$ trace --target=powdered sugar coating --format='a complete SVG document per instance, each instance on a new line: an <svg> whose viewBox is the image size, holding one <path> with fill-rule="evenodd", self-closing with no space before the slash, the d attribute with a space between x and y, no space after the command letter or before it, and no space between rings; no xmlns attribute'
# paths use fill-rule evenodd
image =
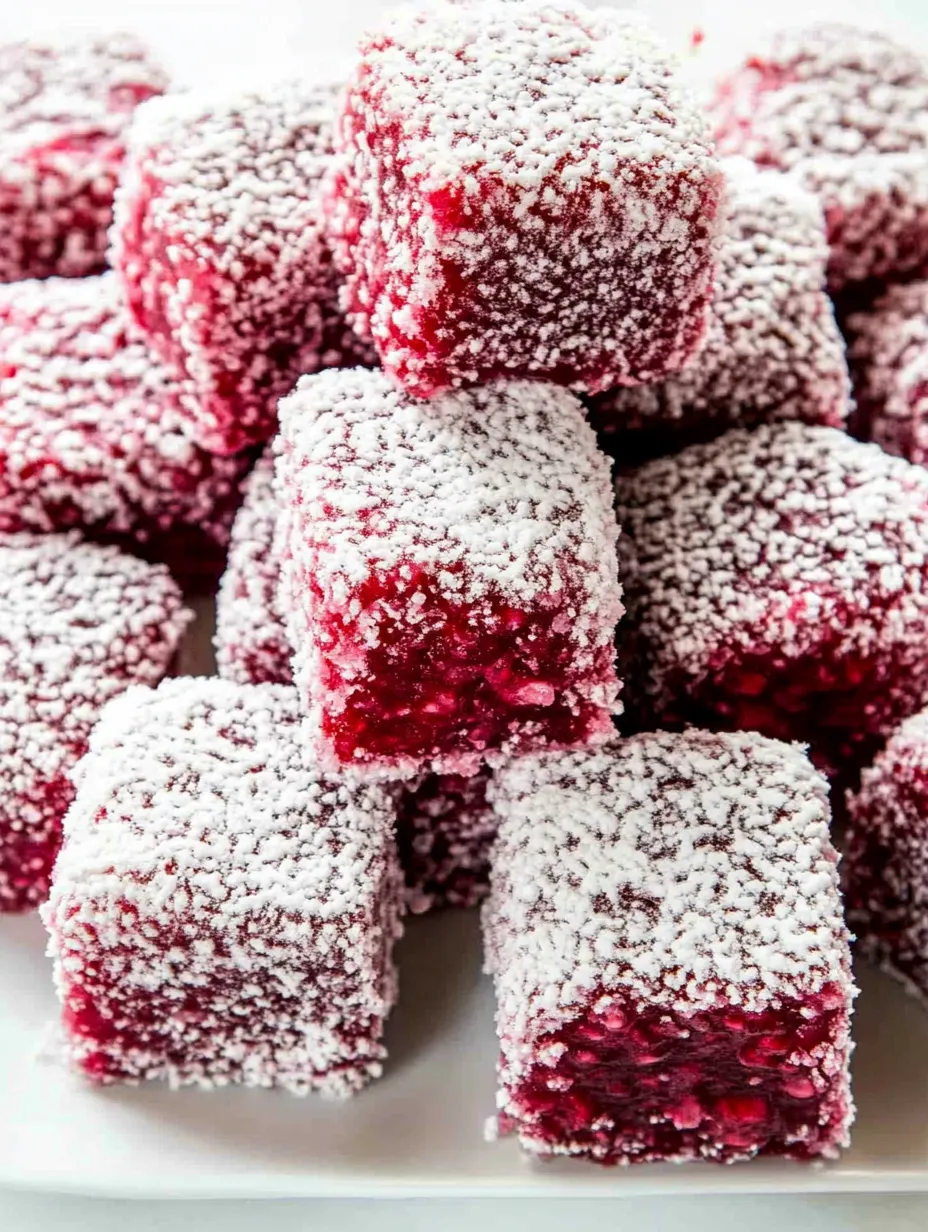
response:
<svg viewBox="0 0 928 1232"><path fill-rule="evenodd" d="M628 606L629 653L648 714L677 719L710 716L713 723L788 733L814 742L853 742L884 734L928 699L928 672L923 649L928 606L928 473L833 429L784 423L730 432L711 444L691 446L672 458L655 460L617 481L617 512L624 530L620 546Z"/></svg>
<svg viewBox="0 0 928 1232"><path fill-rule="evenodd" d="M703 348L682 372L659 384L615 389L593 400L593 424L614 439L616 456L623 460L654 441L661 453L674 444L714 436L732 426L791 419L843 428L850 406L850 386L842 341L824 285L828 252L822 211L817 199L788 176L758 169L745 159L725 159L728 213L723 233L707 337Z"/></svg>
<svg viewBox="0 0 928 1232"><path fill-rule="evenodd" d="M426 398L449 388L505 377L549 379L588 392L660 377L682 365L701 343L714 265L721 179L703 116L676 76L672 60L640 21L566 0L484 1L399 8L362 39L359 64L344 96L336 134L337 163L327 181L327 206L336 259L345 275L349 316L359 333L372 336L385 369L409 392Z"/></svg>
<svg viewBox="0 0 928 1232"><path fill-rule="evenodd" d="M928 259L928 60L883 34L836 23L821 23L776 34L736 72L720 82L713 110L720 152L744 154L761 164L790 171L823 201L832 253L828 280L833 291L870 278L884 278L919 269Z"/></svg>
<svg viewBox="0 0 928 1232"><path fill-rule="evenodd" d="M845 325L858 409L854 424L855 433L920 466L928 463L928 282L916 282L889 287L866 311L851 314Z"/></svg>
<svg viewBox="0 0 928 1232"><path fill-rule="evenodd" d="M277 398L289 390L299 374L335 364L373 362L368 348L353 341L337 308L338 287L322 232L319 180L330 158L335 87L286 80L268 87L212 97L196 93L165 98L142 108L133 127L127 169L117 197L112 258L122 280L132 315L162 357L190 382L196 397L188 405L187 430L205 449L231 454L251 443L267 440L273 434Z"/></svg>
<svg viewBox="0 0 928 1232"><path fill-rule="evenodd" d="M381 1072L383 1020L395 1000L396 980L390 952L400 932L400 885L392 834L393 804L386 789L324 778L304 752L295 691L277 686L239 686L225 680L187 678L166 682L156 691L133 689L106 709L76 774L77 796L65 822L65 840L45 914L71 1063L101 1081L166 1078L174 1085L220 1086L232 1082L344 1097Z"/></svg>
<svg viewBox="0 0 928 1232"><path fill-rule="evenodd" d="M794 1004L814 1004L838 1015L836 1031L812 1052L790 1058L828 1104L831 1123L826 1131L813 1121L791 1140L755 1145L743 1153L799 1147L828 1154L845 1142L852 1111L848 1086L848 1017L854 992L828 822L827 785L800 749L750 733L719 735L695 731L640 735L608 747L512 761L499 771L489 789L500 832L492 856L491 895L483 911L487 963L496 985L501 1048L499 1109L505 1127L509 1116L528 1150L588 1154L606 1161L637 1158L644 1143L623 1142L620 1112L612 1123L590 1106L591 1141L540 1142L519 1098L521 1086L540 1065L554 1074L565 1048L558 1044L549 1056L540 1045L574 1021L588 1021L593 1041L595 1021L620 1034L630 1015L663 1008L699 1049L700 1017L729 1007L741 1015L761 1014ZM713 1157L722 1149L707 1133L705 1139L681 1137L674 1158ZM737 1066L727 1079L732 1097L750 1085ZM662 1064L651 1056L641 1066Z"/></svg>
<svg viewBox="0 0 928 1232"><path fill-rule="evenodd" d="M176 587L163 567L149 565L110 548L80 544L74 535L0 536L0 875L0 910L23 910L42 901L59 841L61 821L74 792L67 775L83 753L89 734L105 704L134 682L154 684L165 674L189 618Z"/></svg>
<svg viewBox="0 0 928 1232"><path fill-rule="evenodd" d="M207 454L184 435L183 389L140 340L126 315L114 275L107 273L93 279L24 281L0 288L0 530L48 532L79 528L87 535L131 543L140 550L187 569L204 557L222 557L240 495L239 484L251 462L247 456L225 459Z"/></svg>
<svg viewBox="0 0 928 1232"><path fill-rule="evenodd" d="M278 468L284 609L310 738L323 764L356 764L396 778L426 770L472 775L486 756L556 743L555 723L568 742L606 739L618 690L611 640L622 609L615 554L618 531L611 506L608 467L575 397L541 383L501 383L420 402L397 390L384 374L358 369L326 372L302 379L294 393L281 402Z"/></svg>
<svg viewBox="0 0 928 1232"><path fill-rule="evenodd" d="M124 155L125 133L137 104L167 88L167 78L140 43L126 35L28 41L0 45L0 252L0 282L54 275L81 277L103 268L114 192Z"/></svg>

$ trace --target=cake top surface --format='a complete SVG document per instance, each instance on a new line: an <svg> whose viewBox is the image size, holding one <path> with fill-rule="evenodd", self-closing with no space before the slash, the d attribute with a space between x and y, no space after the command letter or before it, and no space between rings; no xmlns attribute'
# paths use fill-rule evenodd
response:
<svg viewBox="0 0 928 1232"><path fill-rule="evenodd" d="M847 984L847 936L842 920L834 851L830 842L827 785L800 748L749 733L721 734L692 731L639 735L605 748L509 762L490 784L490 796L501 822L485 929L506 1033L517 1038L548 1029L594 997L606 1003L612 993L689 1012L728 1002L754 1012L783 997L800 997L831 982Z"/></svg>

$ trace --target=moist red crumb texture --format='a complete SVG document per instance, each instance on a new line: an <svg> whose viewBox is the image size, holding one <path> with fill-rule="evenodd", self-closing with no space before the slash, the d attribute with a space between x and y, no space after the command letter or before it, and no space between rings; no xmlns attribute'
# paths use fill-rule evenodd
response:
<svg viewBox="0 0 928 1232"><path fill-rule="evenodd" d="M832 429L792 423L731 432L709 444L691 446L674 457L655 460L617 480L618 515L624 531L619 545L629 614L620 631L629 710L639 727L687 722L808 742L821 768L835 774L866 763L882 736L928 701L928 660L925 655L925 630L928 619L928 472Z"/></svg>
<svg viewBox="0 0 928 1232"><path fill-rule="evenodd" d="M27 910L45 899L51 870L60 843L61 821L75 793L69 775L81 755L103 706L133 683L154 684L166 673L189 617L182 607L180 593L165 569L124 555L114 548L80 544L74 535L0 536L0 868L0 911Z"/></svg>
<svg viewBox="0 0 928 1232"><path fill-rule="evenodd" d="M127 169L117 196L112 259L120 275L131 313L159 355L190 383L194 396L187 405L187 430L204 448L227 455L273 435L277 399L290 390L298 375L327 366L373 362L371 348L354 340L337 307L338 286L322 231L319 180L331 157L335 87L286 82L262 90L212 98L196 94L168 97L143 109L133 127Z"/></svg>
<svg viewBox="0 0 928 1232"><path fill-rule="evenodd" d="M891 286L867 310L852 314L845 323L857 408L853 423L855 434L877 443L884 449L920 465L928 464L928 281Z"/></svg>
<svg viewBox="0 0 928 1232"><path fill-rule="evenodd" d="M694 731L639 735L614 746L512 762L495 777L490 791L500 822L484 925L488 967L495 980L500 1044L498 1115L489 1132L512 1133L534 1154L584 1156L604 1164L699 1159L728 1163L755 1156L832 1157L846 1144L853 1111L849 1085L849 1020L854 989L828 824L827 785L800 749L750 733L714 734Z"/></svg>
<svg viewBox="0 0 928 1232"><path fill-rule="evenodd" d="M108 230L112 220L113 197L125 154L125 135L136 105L166 89L167 78L140 43L126 36L58 41L27 41L0 45L0 282L55 275L81 277L104 268Z"/></svg>
<svg viewBox="0 0 928 1232"><path fill-rule="evenodd" d="M761 171L744 158L724 160L729 214L725 223L707 337L702 350L683 372L657 384L617 388L592 400L591 418L607 448L621 463L670 452L694 441L714 438L731 426L751 426L764 421L797 420L842 428L850 407L850 388L843 342L824 283L828 252L822 212L818 199L787 176L771 171Z"/></svg>
<svg viewBox="0 0 928 1232"><path fill-rule="evenodd" d="M838 291L850 284L911 273L928 265L928 59L882 34L835 23L821 23L780 32L719 84L711 112L721 153L746 155L762 165L788 171L823 200L831 253L828 273L831 290Z"/></svg>
<svg viewBox="0 0 928 1232"><path fill-rule="evenodd" d="M326 181L326 206L336 259L346 278L346 304L357 331L373 338L385 370L413 395L429 397L449 388L505 377L539 377L589 392L661 377L683 366L702 341L713 278L722 180L705 119L676 75L674 62L638 21L571 2L479 0L402 9L361 40L359 66L344 96L336 131L337 160Z"/></svg>
<svg viewBox="0 0 928 1232"><path fill-rule="evenodd" d="M845 858L842 867L848 923L856 937L858 950L902 981L909 990L928 1004L928 783L928 712L922 712L903 723L892 735L871 766L862 772L860 789L847 796L849 822L845 837Z"/></svg>
<svg viewBox="0 0 928 1232"><path fill-rule="evenodd" d="M183 389L140 339L122 305L115 275L109 272L95 278L28 281L0 287L0 531L59 531L77 528L92 538L113 541L168 564L175 574L193 585L219 576L249 457L219 458L202 450L184 435Z"/></svg>
<svg viewBox="0 0 928 1232"><path fill-rule="evenodd" d="M273 488L273 459L269 451L258 463L247 481L245 499L234 524L227 568L221 582L217 602L216 657L220 676L243 684L292 683L292 651L278 603L280 568L275 533L279 503ZM399 787L397 836L406 885L407 907L416 914L444 906L467 907L475 904L487 893L489 866L488 852L495 833L495 819L486 799L487 768L472 775L426 774Z"/></svg>
<svg viewBox="0 0 928 1232"><path fill-rule="evenodd" d="M78 793L66 820L64 842L45 913L61 1005L65 1056L86 1077L101 1083L161 1078L178 1085L280 1087L297 1094L351 1095L382 1070L382 1024L397 995L392 950L400 931L401 890L392 831L394 810L390 793L382 787L324 778L304 752L295 691L278 685L242 686L216 679L183 678L166 682L156 691L134 688L106 709L75 775Z"/></svg>
<svg viewBox="0 0 928 1232"><path fill-rule="evenodd" d="M618 531L612 507L609 468L577 399L563 388L532 382L499 383L420 402L399 391L383 373L358 369L326 372L302 379L294 394L282 401L277 479L283 596L296 680L307 718L307 735L322 763L399 779L430 771L469 775L501 755L604 741L610 736L618 691L613 648L614 628L622 612L615 547Z"/></svg>

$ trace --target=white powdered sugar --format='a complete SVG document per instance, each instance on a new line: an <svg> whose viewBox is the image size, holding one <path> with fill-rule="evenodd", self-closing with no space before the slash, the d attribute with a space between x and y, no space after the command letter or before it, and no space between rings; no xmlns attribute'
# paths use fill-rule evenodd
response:
<svg viewBox="0 0 928 1232"><path fill-rule="evenodd" d="M396 996L391 949L400 932L401 886L392 833L396 807L386 788L321 777L300 739L296 691L279 685L241 686L217 679L181 679L166 682L156 691L132 689L106 710L76 773L77 797L65 821L65 839L45 917L66 1015L90 1003L105 1026L100 1032L71 1032L66 1045L70 1060L93 1076L131 1080L154 1077L209 1087L234 1082L346 1096L380 1072L382 1023Z"/></svg>

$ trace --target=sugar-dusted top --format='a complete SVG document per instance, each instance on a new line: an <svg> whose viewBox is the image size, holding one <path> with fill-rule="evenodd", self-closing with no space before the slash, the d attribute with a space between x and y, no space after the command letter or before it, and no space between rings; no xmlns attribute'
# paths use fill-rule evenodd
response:
<svg viewBox="0 0 928 1232"><path fill-rule="evenodd" d="M621 611L615 552L618 529L612 509L608 465L574 395L545 383L505 382L447 394L425 403L400 392L380 371L330 370L301 380L295 392L280 403L281 433L278 484L285 506L299 506L288 546L295 553L312 552L313 583L335 599L346 598L369 577L401 567L421 566L436 587L462 604L490 594L508 596L516 603L561 592L567 568L597 578L584 588L583 608L571 614L580 639L613 608L616 621Z"/></svg>
<svg viewBox="0 0 928 1232"><path fill-rule="evenodd" d="M624 532L620 545L631 622L649 647L652 690L660 697L668 670L695 677L745 650L797 656L820 644L824 629L843 638L844 648L898 647L923 641L928 609L928 472L832 429L788 423L730 432L710 444L691 446L673 457L656 460L617 480L617 511Z"/></svg>
<svg viewBox="0 0 928 1232"><path fill-rule="evenodd" d="M267 912L283 913L281 940L296 937L311 919L325 944L336 944L335 925L344 945L376 907L392 840L393 806L387 789L322 778L305 752L295 691L288 687L239 685L215 678L180 678L163 682L156 690L133 687L106 708L91 738L89 752L74 772L78 795L64 822L65 844L57 866L52 903L70 896L93 919L94 903L118 901L135 905L148 921L170 923L183 919L218 931Z"/></svg>
<svg viewBox="0 0 928 1232"><path fill-rule="evenodd" d="M400 7L361 41L357 86L362 85L383 127L402 122L403 163L406 175L434 188L452 179L475 196L489 174L527 190L541 188L553 176L567 192L593 179L606 191L622 189L623 167L630 163L660 164L670 176L711 157L707 125L684 86L676 79L674 61L643 23L627 15L589 9L574 0L476 0L464 5L439 4ZM555 194L545 203L557 208Z"/></svg>
<svg viewBox="0 0 928 1232"><path fill-rule="evenodd" d="M879 881L881 869L872 866L867 840L881 839L903 860L910 859L908 852L915 848L917 862L923 862L924 836L928 829L925 801L928 794L928 710L923 710L904 721L893 732L870 766L862 771L860 789L847 795L847 805L853 828L849 836L848 855L855 863L864 858L869 865L854 875L869 880ZM890 896L894 889L887 883L881 887Z"/></svg>
<svg viewBox="0 0 928 1232"><path fill-rule="evenodd" d="M488 790L501 824L493 857L492 888L484 919L488 962L497 984L501 1030L507 1039L528 1043L595 999L605 1005L611 994L688 1013L726 1002L754 1012L784 997L801 997L830 983L849 985L847 935L842 918L834 849L829 841L827 784L800 748L749 733L719 734L693 731L639 735L600 749L513 760L497 773Z"/></svg>

